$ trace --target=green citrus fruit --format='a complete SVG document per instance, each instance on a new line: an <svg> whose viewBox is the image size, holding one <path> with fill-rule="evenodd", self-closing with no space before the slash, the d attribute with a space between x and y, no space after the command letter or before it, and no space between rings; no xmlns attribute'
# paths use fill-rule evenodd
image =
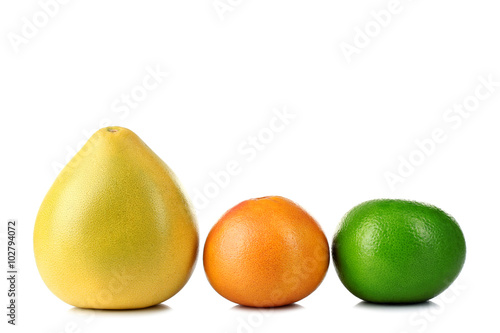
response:
<svg viewBox="0 0 500 333"><path fill-rule="evenodd" d="M438 208L427 204L402 200L379 199L365 202L355 207L344 216L334 238L332 248L333 259L338 275L347 289L356 296L366 301L378 303L411 303L422 302L432 298L444 291L456 278L462 269L465 260L466 248L463 234L455 219Z"/></svg>

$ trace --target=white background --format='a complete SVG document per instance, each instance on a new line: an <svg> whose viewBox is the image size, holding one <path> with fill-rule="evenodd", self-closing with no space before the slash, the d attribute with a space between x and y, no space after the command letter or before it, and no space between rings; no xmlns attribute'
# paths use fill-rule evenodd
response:
<svg viewBox="0 0 500 333"><path fill-rule="evenodd" d="M498 288L498 222L500 86L474 106L476 87L481 86L480 77L500 81L499 6L495 0L459 1L401 0L398 11L379 32L371 12L387 9L390 1L376 0L345 1L229 0L230 11L221 16L210 1L95 1L69 1L16 50L11 41L14 35L22 36L22 27L42 10L37 0L3 1L0 5L0 157L0 218L4 237L7 218L19 219L19 326L6 325L6 316L2 313L2 332L77 332L198 331L211 332L338 331L411 332L473 331L496 327ZM123 312L78 310L60 301L45 287L36 269L32 248L32 232L38 207L56 176L55 168L108 119L113 124L131 128L176 172L191 199L211 181L209 173L222 171L230 160L237 160L242 170L197 213L202 247L211 225L230 207L248 198L278 194L298 202L318 220L330 241L343 214L359 202L380 197L402 198L428 202L444 209L458 220L466 237L468 252L464 270L452 288L426 305L414 306L377 306L365 304L345 290L331 265L322 286L295 306L272 311L241 308L219 296L207 282L200 259L193 276L183 290L161 306L144 310ZM115 112L121 96L138 90L149 68L158 68L170 74L134 108ZM411 156L422 164L409 171L393 189L385 179L385 172L396 172L401 160ZM270 141L268 127L276 108L294 113L295 117ZM447 138L433 145L423 159L414 140L427 140L438 127ZM239 146L249 147L248 138L261 134L268 141L253 157L238 150ZM475 107L467 117L461 120L446 110L465 101ZM367 45L361 45L358 31L367 25L374 30ZM359 49L348 61L340 45L353 44L356 37ZM7 301L5 280L0 290L2 309ZM5 238L1 238L1 261L5 261Z"/></svg>

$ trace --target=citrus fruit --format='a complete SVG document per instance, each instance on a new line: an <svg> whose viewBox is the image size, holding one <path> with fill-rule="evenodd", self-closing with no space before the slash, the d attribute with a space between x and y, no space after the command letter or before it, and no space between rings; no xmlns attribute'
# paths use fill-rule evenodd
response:
<svg viewBox="0 0 500 333"><path fill-rule="evenodd" d="M344 216L334 237L332 248L332 255L336 270L342 282L348 290L356 296L366 301L378 303L413 303L426 301L441 293L454 281L460 272L465 260L466 247L463 234L455 219L438 208L430 205L411 201L400 200L380 199L365 202L355 207Z"/></svg>
<svg viewBox="0 0 500 333"><path fill-rule="evenodd" d="M305 211L293 202L283 197L273 196L244 201L226 212L210 231L205 244L203 257L205 272L212 287L221 295L229 300L242 305L256 307L276 307L293 303L307 296L319 286L325 276L329 263L329 248L327 240L318 223Z"/></svg>
<svg viewBox="0 0 500 333"><path fill-rule="evenodd" d="M194 217L172 171L167 166L138 136L128 129L117 127L109 127L97 131L61 172L43 200L36 220L34 234L34 250L37 266L43 280L50 290L63 301L78 307L104 309L127 309L148 307L163 302L181 289L190 277L196 259L198 246L198 235Z"/></svg>

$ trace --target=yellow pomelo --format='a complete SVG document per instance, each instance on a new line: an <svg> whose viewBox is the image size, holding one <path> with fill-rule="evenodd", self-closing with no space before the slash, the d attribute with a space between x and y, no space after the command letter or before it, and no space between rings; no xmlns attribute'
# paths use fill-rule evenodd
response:
<svg viewBox="0 0 500 333"><path fill-rule="evenodd" d="M67 303L78 307L104 309L124 309L141 308L159 304L174 295L185 285L191 274L197 257L198 233L194 217L172 171L138 136L128 129L117 127L109 127L97 131L61 172L47 194L40 208L36 221L34 233L34 252L39 271L45 283L54 294Z"/></svg>

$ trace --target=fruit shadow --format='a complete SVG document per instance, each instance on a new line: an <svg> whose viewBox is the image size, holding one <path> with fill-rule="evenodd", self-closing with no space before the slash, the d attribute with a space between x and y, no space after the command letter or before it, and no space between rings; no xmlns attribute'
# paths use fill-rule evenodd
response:
<svg viewBox="0 0 500 333"><path fill-rule="evenodd" d="M401 311L410 311L439 308L437 304L431 301L427 301L418 303L414 303L394 304L373 303L365 301L361 301L355 305L354 308L373 311L387 311L388 309L392 310Z"/></svg>
<svg viewBox="0 0 500 333"><path fill-rule="evenodd" d="M165 312L171 310L169 306L162 304L157 305L145 308L137 309L110 310L108 309L90 309L80 308L74 307L68 310L68 313L78 315L85 316L108 317L116 317L127 316L125 317L147 315L157 313Z"/></svg>
<svg viewBox="0 0 500 333"><path fill-rule="evenodd" d="M231 308L231 311L248 312L280 312L295 311L304 309L305 308L301 305L297 304L293 303L295 304L284 305L286 306L274 307L266 308L252 307L240 305L236 305Z"/></svg>

